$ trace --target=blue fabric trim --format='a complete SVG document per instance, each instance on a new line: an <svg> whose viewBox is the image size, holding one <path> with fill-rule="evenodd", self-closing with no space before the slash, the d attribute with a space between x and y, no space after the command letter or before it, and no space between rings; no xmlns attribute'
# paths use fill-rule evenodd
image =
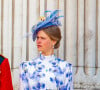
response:
<svg viewBox="0 0 100 90"><path fill-rule="evenodd" d="M0 66L1 64L5 58L2 56L0 56Z"/></svg>

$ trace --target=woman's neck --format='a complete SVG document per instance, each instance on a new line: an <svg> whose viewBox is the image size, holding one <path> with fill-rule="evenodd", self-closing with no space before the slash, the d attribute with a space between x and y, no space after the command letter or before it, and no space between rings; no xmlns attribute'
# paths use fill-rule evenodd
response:
<svg viewBox="0 0 100 90"><path fill-rule="evenodd" d="M54 50L49 51L47 52L48 51L44 52L40 52L43 54L41 55L48 56L54 54Z"/></svg>

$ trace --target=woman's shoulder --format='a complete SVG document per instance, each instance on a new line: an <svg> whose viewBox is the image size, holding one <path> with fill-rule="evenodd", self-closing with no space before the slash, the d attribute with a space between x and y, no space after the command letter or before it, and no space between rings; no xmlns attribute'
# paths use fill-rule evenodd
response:
<svg viewBox="0 0 100 90"><path fill-rule="evenodd" d="M36 61L40 58L36 57L38 58L35 58L31 60L27 61L23 61L20 63L20 67L23 68L30 67L28 66L36 65Z"/></svg>
<svg viewBox="0 0 100 90"><path fill-rule="evenodd" d="M65 60L58 58L57 59L58 61L60 66L63 67L72 67L72 64L66 60Z"/></svg>

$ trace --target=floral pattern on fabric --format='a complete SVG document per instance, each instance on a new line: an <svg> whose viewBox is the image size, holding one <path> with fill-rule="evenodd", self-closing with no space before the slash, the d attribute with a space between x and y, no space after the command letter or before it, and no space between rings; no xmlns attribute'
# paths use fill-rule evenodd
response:
<svg viewBox="0 0 100 90"><path fill-rule="evenodd" d="M47 56L40 55L39 57L30 61L22 62L20 65L20 90L73 90L73 86L72 73L72 65L66 61L56 58L56 56L55 55Z"/></svg>

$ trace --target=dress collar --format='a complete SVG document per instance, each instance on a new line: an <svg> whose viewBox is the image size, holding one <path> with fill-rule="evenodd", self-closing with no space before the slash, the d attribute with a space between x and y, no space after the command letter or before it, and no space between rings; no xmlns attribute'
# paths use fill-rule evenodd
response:
<svg viewBox="0 0 100 90"><path fill-rule="evenodd" d="M44 56L44 55L40 53L40 59L42 60L46 60L44 59L49 60L51 60L55 58L56 57L55 54L50 55L46 56Z"/></svg>

